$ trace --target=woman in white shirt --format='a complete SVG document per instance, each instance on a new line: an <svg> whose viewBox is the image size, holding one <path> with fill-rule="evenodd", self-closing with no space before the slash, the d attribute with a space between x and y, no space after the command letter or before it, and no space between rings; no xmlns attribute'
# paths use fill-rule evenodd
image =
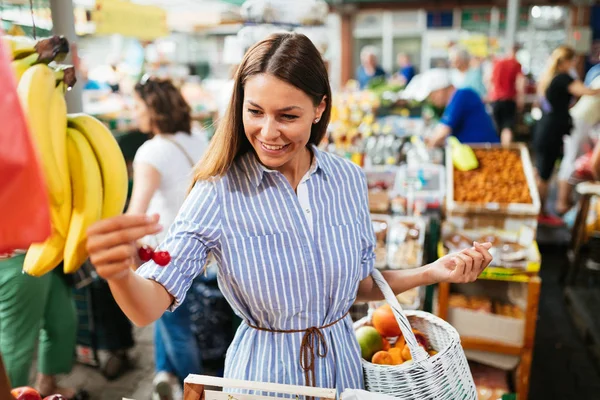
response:
<svg viewBox="0 0 600 400"><path fill-rule="evenodd" d="M191 110L179 91L170 81L144 77L135 87L134 100L134 110L140 131L154 136L139 148L134 158L133 189L127 214L158 214L162 225L167 228L172 224L184 200L191 175L193 166L199 161L207 146L206 136L202 133L191 133ZM185 304L174 312L166 312L155 324L155 352L156 372L153 399L182 399L181 383L188 373L201 373L201 358L197 343L191 327L189 307ZM160 233L154 238L145 238L145 244L155 247L163 238Z"/></svg>

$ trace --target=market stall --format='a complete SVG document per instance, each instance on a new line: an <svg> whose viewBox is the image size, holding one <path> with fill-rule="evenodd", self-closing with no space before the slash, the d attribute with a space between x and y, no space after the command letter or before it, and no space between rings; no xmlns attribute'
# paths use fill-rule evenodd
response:
<svg viewBox="0 0 600 400"><path fill-rule="evenodd" d="M475 241L489 241L494 243L494 260L481 276L482 281L469 285L458 285L440 284L437 299L437 314L455 326L461 335L461 340L469 358L505 370L511 370L518 366L516 381L516 392L520 399L527 399L541 283L538 273L541 266L541 258L535 238L540 204L528 150L524 145L515 145L509 148L490 146L473 146L480 166L472 171L459 171L448 157L446 163L448 182L445 216L442 227L439 251L440 256L456 250L462 245Z"/></svg>

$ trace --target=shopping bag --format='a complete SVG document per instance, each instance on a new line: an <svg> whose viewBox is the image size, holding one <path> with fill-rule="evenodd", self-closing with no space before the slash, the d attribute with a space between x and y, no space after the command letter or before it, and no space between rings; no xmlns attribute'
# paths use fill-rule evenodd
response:
<svg viewBox="0 0 600 400"><path fill-rule="evenodd" d="M37 158L37 154L28 130L26 120L17 95L16 84L10 65L10 57L7 50L0 41L0 203L0 254L9 253L17 249L27 249L32 242L43 242L51 233L50 215L48 195L41 168Z"/></svg>

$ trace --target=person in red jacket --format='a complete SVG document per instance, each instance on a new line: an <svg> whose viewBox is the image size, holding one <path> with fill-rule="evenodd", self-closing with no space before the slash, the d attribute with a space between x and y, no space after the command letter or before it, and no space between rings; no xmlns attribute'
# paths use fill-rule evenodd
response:
<svg viewBox="0 0 600 400"><path fill-rule="evenodd" d="M517 112L523 109L525 81L520 63L516 59L516 54L519 48L515 45L506 57L498 60L493 67L491 79L490 101L492 102L494 120L500 133L502 144L506 145L511 143L513 138Z"/></svg>

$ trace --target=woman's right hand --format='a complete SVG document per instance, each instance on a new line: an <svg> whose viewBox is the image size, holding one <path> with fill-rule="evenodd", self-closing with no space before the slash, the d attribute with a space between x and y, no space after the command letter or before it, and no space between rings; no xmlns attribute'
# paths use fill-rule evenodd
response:
<svg viewBox="0 0 600 400"><path fill-rule="evenodd" d="M87 249L91 262L94 266L99 276L108 281L124 277L136 263L137 257L137 241L147 235L152 235L161 231L163 227L158 224L159 216L133 215L121 215L99 221L88 228Z"/></svg>

